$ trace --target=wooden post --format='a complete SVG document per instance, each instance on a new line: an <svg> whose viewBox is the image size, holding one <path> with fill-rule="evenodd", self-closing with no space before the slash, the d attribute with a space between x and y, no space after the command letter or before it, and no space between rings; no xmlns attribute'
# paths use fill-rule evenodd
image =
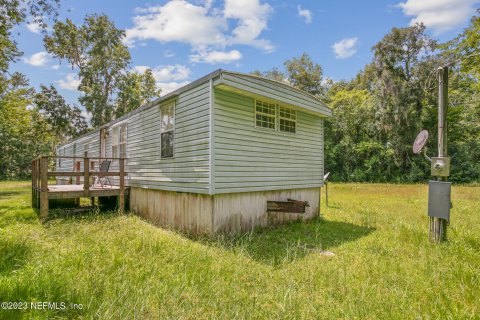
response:
<svg viewBox="0 0 480 320"><path fill-rule="evenodd" d="M326 197L326 207L328 207L328 182L325 182Z"/></svg>
<svg viewBox="0 0 480 320"><path fill-rule="evenodd" d="M124 193L124 172L125 162L124 164L125 159L123 158L122 158L118 161L120 161L120 166L119 164L120 170L120 180L119 178L120 183L119 188L120 186L119 203L119 211L120 213L124 213L125 208Z"/></svg>
<svg viewBox="0 0 480 320"><path fill-rule="evenodd" d="M45 218L48 216L49 207L48 196L48 157L42 156L40 160L40 183L41 187L40 196L40 217Z"/></svg>
<svg viewBox="0 0 480 320"><path fill-rule="evenodd" d="M96 162L92 161L90 163L90 169L91 171L95 171L95 163ZM94 206L95 202L95 198L94 197L90 197L90 205L93 206ZM95 176L93 176L92 186L94 186L95 182Z"/></svg>
<svg viewBox="0 0 480 320"><path fill-rule="evenodd" d="M89 197L90 179L90 165L89 160L87 156L87 152L85 152L84 155L84 188L83 186L84 192L84 197Z"/></svg>
<svg viewBox="0 0 480 320"><path fill-rule="evenodd" d="M31 187L31 205L33 209L35 206L35 160L32 160L31 165L31 180L32 178Z"/></svg>
<svg viewBox="0 0 480 320"><path fill-rule="evenodd" d="M36 189L37 209L40 209L40 168L41 158L37 158L36 162Z"/></svg>
<svg viewBox="0 0 480 320"><path fill-rule="evenodd" d="M38 202L37 185L37 171L38 167L37 162L39 160L35 159L34 159L33 163L34 167L33 178L34 200L33 205L34 203L34 208L38 208Z"/></svg>

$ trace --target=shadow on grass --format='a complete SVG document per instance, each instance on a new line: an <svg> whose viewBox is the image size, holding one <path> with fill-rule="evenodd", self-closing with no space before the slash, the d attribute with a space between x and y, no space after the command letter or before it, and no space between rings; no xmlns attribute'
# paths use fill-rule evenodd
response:
<svg viewBox="0 0 480 320"><path fill-rule="evenodd" d="M11 191L7 190L5 191L0 191L0 200L11 198L16 196L25 194L25 192L23 191Z"/></svg>
<svg viewBox="0 0 480 320"><path fill-rule="evenodd" d="M81 207L67 208L60 208L50 209L47 217L42 220L45 223L56 220L87 220L93 218L98 219L96 218L102 217L107 218L112 216L116 216L119 214L115 211L107 210L102 208L98 206L79 206Z"/></svg>
<svg viewBox="0 0 480 320"><path fill-rule="evenodd" d="M287 263L293 262L304 257L309 254L316 253L326 250L331 250L344 243L354 241L369 234L375 230L375 228L361 226L349 223L336 221L330 221L319 218L305 222L295 222L271 228L258 229L250 233L235 237L220 236L206 242L218 247L229 250L246 253L251 258L259 262L275 266Z"/></svg>

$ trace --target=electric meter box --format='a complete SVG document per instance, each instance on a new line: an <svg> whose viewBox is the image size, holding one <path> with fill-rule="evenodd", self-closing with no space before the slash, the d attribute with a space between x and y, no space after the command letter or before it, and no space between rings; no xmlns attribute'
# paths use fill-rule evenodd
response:
<svg viewBox="0 0 480 320"><path fill-rule="evenodd" d="M432 157L431 160L431 175L433 176L448 177L450 173L450 157Z"/></svg>
<svg viewBox="0 0 480 320"><path fill-rule="evenodd" d="M449 221L450 216L451 200L451 183L443 181L429 181L428 211L428 216L440 218Z"/></svg>

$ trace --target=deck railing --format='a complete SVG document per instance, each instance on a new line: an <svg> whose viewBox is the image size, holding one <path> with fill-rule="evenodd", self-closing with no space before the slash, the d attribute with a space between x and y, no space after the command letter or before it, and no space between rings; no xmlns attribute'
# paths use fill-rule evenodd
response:
<svg viewBox="0 0 480 320"><path fill-rule="evenodd" d="M49 201L48 192L48 182L50 177L77 177L76 184L80 184L80 178L83 177L83 197L91 197L95 195L90 192L91 177L119 177L118 181L119 193L118 203L119 211L123 212L125 208L125 176L128 174L125 170L125 158L97 157L88 157L86 153L83 157L77 156L42 156L32 160L32 207L39 209L41 217L48 214ZM98 161L100 163L105 160L118 161L118 171L100 172L91 170L90 164ZM63 171L49 170L49 161L53 159L73 159L73 165L72 171ZM83 169L78 170L76 163L83 161Z"/></svg>

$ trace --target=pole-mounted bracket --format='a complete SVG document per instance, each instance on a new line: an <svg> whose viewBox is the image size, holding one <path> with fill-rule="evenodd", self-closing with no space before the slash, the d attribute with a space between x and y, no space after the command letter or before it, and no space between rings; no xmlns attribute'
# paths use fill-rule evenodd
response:
<svg viewBox="0 0 480 320"><path fill-rule="evenodd" d="M443 177L448 177L450 173L450 157L432 157L431 160L431 174L432 176Z"/></svg>

